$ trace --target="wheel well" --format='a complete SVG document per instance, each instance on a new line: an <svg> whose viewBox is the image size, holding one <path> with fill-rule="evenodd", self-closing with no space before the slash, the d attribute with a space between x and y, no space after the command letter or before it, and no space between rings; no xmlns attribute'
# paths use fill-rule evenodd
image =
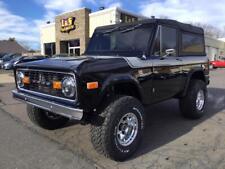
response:
<svg viewBox="0 0 225 169"><path fill-rule="evenodd" d="M203 80L201 81L206 82L206 80L203 72L201 71L197 71L192 74L191 75L191 76L185 85L185 87L182 93L177 96L178 98L183 97L186 95L188 88L191 82L191 80Z"/></svg>
<svg viewBox="0 0 225 169"><path fill-rule="evenodd" d="M191 79L197 79L201 80L205 82L206 80L203 72L202 71L199 71L195 72L192 74Z"/></svg>
<svg viewBox="0 0 225 169"><path fill-rule="evenodd" d="M141 101L141 96L138 89L136 85L131 83L118 83L120 84L115 84L113 87L115 94L121 95L125 95L132 96L136 98Z"/></svg>

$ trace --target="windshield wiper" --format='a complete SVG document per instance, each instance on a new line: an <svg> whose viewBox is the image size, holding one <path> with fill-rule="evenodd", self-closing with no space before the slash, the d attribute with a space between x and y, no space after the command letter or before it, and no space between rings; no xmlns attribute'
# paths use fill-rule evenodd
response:
<svg viewBox="0 0 225 169"><path fill-rule="evenodd" d="M115 28L102 32L104 34L113 32L119 29L121 27L115 27Z"/></svg>
<svg viewBox="0 0 225 169"><path fill-rule="evenodd" d="M144 24L139 24L134 26L130 28L128 28L126 29L121 31L121 33L125 33L136 29L142 26Z"/></svg>

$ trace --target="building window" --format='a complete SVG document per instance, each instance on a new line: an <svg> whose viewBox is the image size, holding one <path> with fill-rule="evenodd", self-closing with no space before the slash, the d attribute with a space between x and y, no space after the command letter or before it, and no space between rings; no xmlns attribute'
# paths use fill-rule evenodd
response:
<svg viewBox="0 0 225 169"><path fill-rule="evenodd" d="M64 54L68 54L70 56L80 56L80 40L78 39L74 40L66 41L60 41L60 53Z"/></svg>
<svg viewBox="0 0 225 169"><path fill-rule="evenodd" d="M181 48L181 54L186 55L186 54L203 55L205 51L204 46L204 40L203 35L194 34L190 33L182 33L182 39L181 43L182 41Z"/></svg>
<svg viewBox="0 0 225 169"><path fill-rule="evenodd" d="M122 23L128 23L138 21L138 18L134 16L128 15L124 13L121 13L121 15L120 19Z"/></svg>
<svg viewBox="0 0 225 169"><path fill-rule="evenodd" d="M51 56L55 54L55 43L45 43L44 46L45 55Z"/></svg>

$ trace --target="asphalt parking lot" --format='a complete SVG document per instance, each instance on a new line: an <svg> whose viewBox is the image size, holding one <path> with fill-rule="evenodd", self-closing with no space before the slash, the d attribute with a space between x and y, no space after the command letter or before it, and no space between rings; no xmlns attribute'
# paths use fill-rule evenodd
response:
<svg viewBox="0 0 225 169"><path fill-rule="evenodd" d="M93 162L97 168L121 168L126 169L137 168L144 169L142 168L156 169L160 168L195 169L225 169L225 84L225 69L218 69L210 72L211 82L209 86L207 113L205 117L199 120L192 120L184 119L180 114L177 99L169 100L159 104L152 106L146 108L148 122L143 140L137 152L132 158L125 162L116 162L106 158L96 153L91 144L89 134L90 125L83 126L75 122L72 122L66 126L64 128L52 131L47 131L34 126L29 120L26 113L26 106L12 98L10 91L15 87L13 83L13 78L10 74L0 73L0 108L6 112L12 117L28 128L64 146L68 149L78 154L88 160ZM4 82L2 78L4 75Z"/></svg>

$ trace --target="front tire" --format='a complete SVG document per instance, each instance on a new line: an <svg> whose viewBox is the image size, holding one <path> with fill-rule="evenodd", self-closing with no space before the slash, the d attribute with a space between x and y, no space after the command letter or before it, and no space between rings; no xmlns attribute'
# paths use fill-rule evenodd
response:
<svg viewBox="0 0 225 169"><path fill-rule="evenodd" d="M180 108L183 116L188 118L195 119L201 118L205 113L205 106L207 102L207 88L205 82L204 82L201 80L191 80L190 85L187 92L186 96L180 99Z"/></svg>
<svg viewBox="0 0 225 169"><path fill-rule="evenodd" d="M91 127L91 140L94 147L99 153L111 158L117 161L122 161L130 157L136 150L140 142L141 138L143 134L145 122L144 124L145 117L144 114L144 109L140 102L136 99L130 96L124 96L114 100L104 109L100 115L104 118L104 122L99 126L93 125Z"/></svg>
<svg viewBox="0 0 225 169"><path fill-rule="evenodd" d="M52 130L60 128L64 126L69 120L68 118L58 115L52 113L36 107L29 105L27 105L27 111L29 119L35 124L45 129Z"/></svg>

